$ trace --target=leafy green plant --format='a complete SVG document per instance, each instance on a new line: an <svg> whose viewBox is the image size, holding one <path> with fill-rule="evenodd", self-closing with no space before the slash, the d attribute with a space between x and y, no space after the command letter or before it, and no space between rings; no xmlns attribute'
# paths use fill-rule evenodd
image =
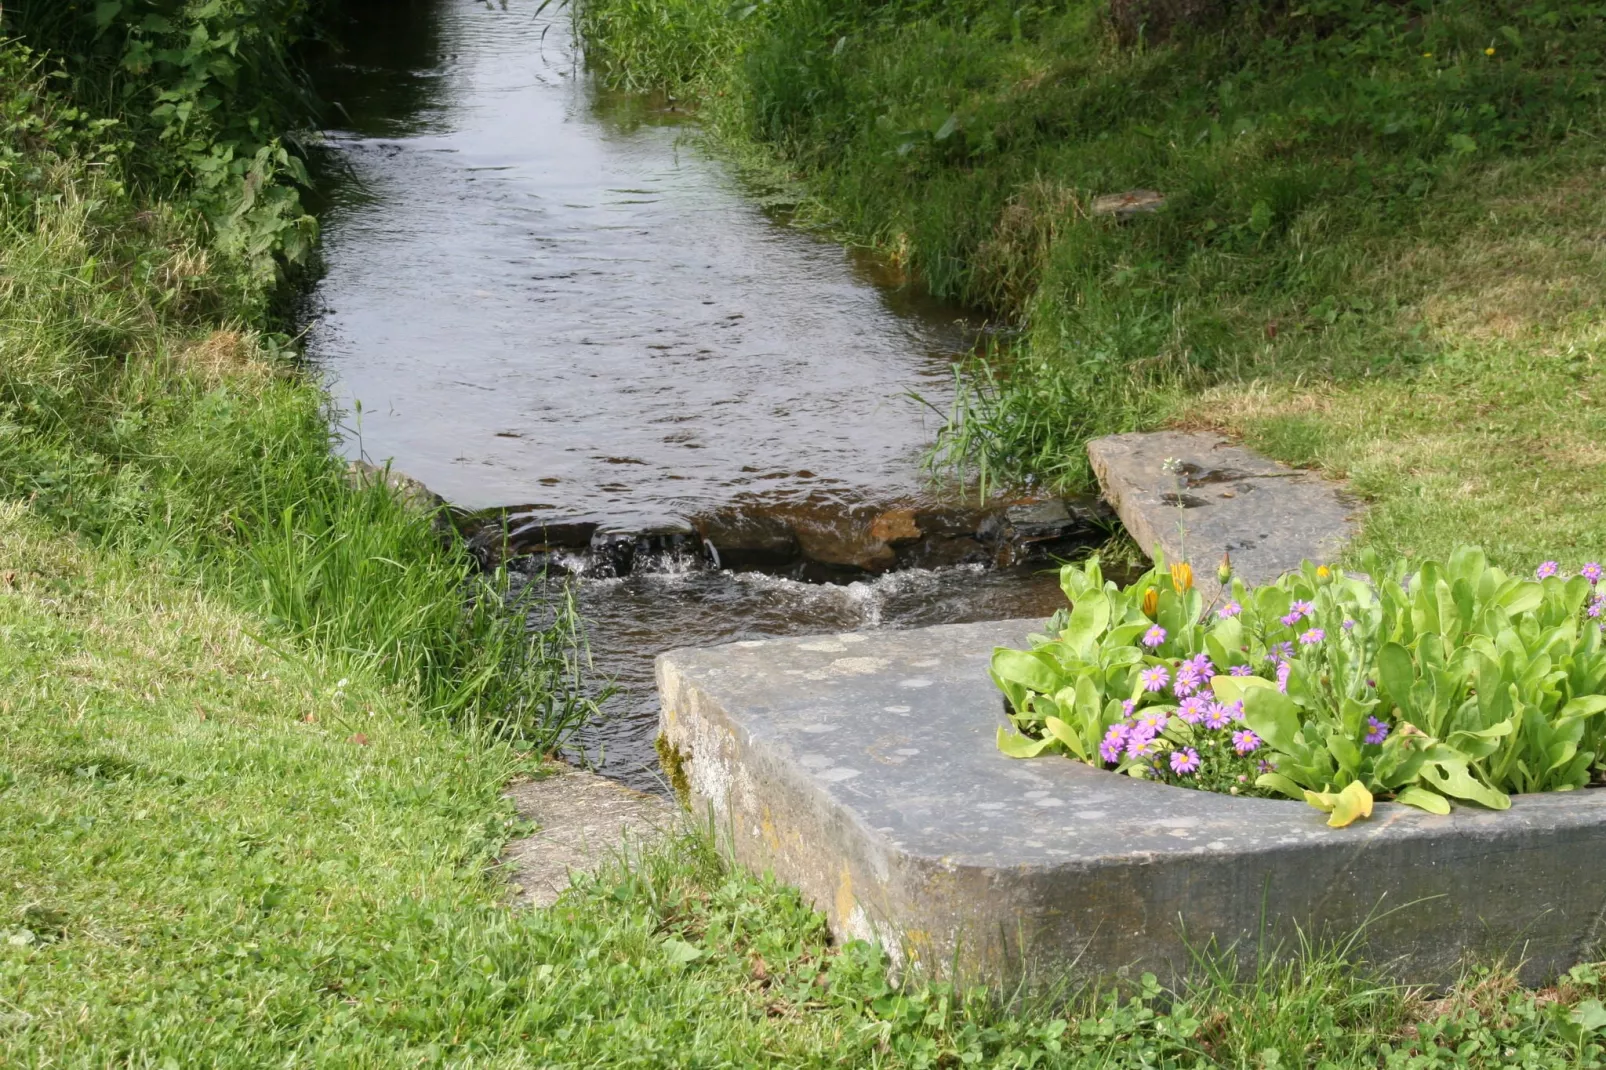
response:
<svg viewBox="0 0 1606 1070"><path fill-rule="evenodd" d="M1448 561L1386 567L1374 554L1363 557L1370 580L1310 564L1265 586L1249 588L1223 565L1223 593L1208 606L1193 584L1190 566L1157 567L1124 589L1104 580L1096 560L1064 566L1060 580L1072 606L1055 617L1029 651L1001 648L993 656L992 676L1011 703L1017 734L1000 730L998 746L1014 758L1055 752L1137 776L1234 793L1287 795L1331 812L1336 826L1370 814L1374 797L1386 798L1443 814L1454 800L1504 810L1512 793L1583 789L1606 768L1606 600L1597 563L1566 579L1550 561L1531 579L1509 576L1472 548L1461 548Z"/></svg>

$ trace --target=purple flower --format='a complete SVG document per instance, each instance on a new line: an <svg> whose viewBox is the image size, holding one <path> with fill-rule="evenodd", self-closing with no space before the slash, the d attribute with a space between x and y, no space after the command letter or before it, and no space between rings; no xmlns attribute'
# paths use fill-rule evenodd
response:
<svg viewBox="0 0 1606 1070"><path fill-rule="evenodd" d="M1249 754L1259 749L1263 743L1253 730L1245 729L1233 732L1232 739L1235 752L1240 756Z"/></svg>
<svg viewBox="0 0 1606 1070"><path fill-rule="evenodd" d="M1129 728L1122 724L1115 724L1110 727L1099 746L1100 759L1106 763L1113 763L1119 760L1120 756L1126 745Z"/></svg>
<svg viewBox="0 0 1606 1070"><path fill-rule="evenodd" d="M1136 700L1132 699L1123 700L1122 706L1124 716L1131 717L1135 710L1136 704Z"/></svg>
<svg viewBox="0 0 1606 1070"><path fill-rule="evenodd" d="M1164 730L1169 720L1167 715L1157 710L1150 710L1138 718L1133 730L1139 732L1146 733L1147 738L1152 738Z"/></svg>
<svg viewBox="0 0 1606 1070"><path fill-rule="evenodd" d="M1233 721L1243 721L1245 717L1244 708L1244 702L1240 699L1228 705L1226 708L1230 716Z"/></svg>
<svg viewBox="0 0 1606 1070"><path fill-rule="evenodd" d="M1240 604L1235 601L1230 601L1217 610L1216 614L1219 619L1226 619L1237 616L1242 612L1242 608Z"/></svg>
<svg viewBox="0 0 1606 1070"><path fill-rule="evenodd" d="M1297 600L1291 605L1291 613L1296 615L1300 618L1308 617L1313 612L1313 604L1307 601Z"/></svg>
<svg viewBox="0 0 1606 1070"><path fill-rule="evenodd" d="M1292 627L1298 624L1302 618L1300 614L1296 612L1292 612L1280 618L1282 624L1289 627Z"/></svg>
<svg viewBox="0 0 1606 1070"><path fill-rule="evenodd" d="M1192 748L1185 748L1171 752L1169 761L1171 769L1178 775L1190 775L1200 767L1201 762L1197 751Z"/></svg>
<svg viewBox="0 0 1606 1070"><path fill-rule="evenodd" d="M1263 774L1275 771L1275 764L1267 760L1263 759L1258 762L1257 771Z"/></svg>
<svg viewBox="0 0 1606 1070"><path fill-rule="evenodd" d="M1140 759L1158 753L1162 745L1151 737L1147 739L1139 739L1135 738L1129 739L1126 749L1127 757L1133 759Z"/></svg>
<svg viewBox="0 0 1606 1070"><path fill-rule="evenodd" d="M1288 640L1271 645L1266 656L1267 660L1278 661L1293 657L1293 643Z"/></svg>
<svg viewBox="0 0 1606 1070"><path fill-rule="evenodd" d="M1204 720L1211 704L1210 700L1200 694L1184 699L1178 711L1178 716L1188 724L1197 724Z"/></svg>
<svg viewBox="0 0 1606 1070"><path fill-rule="evenodd" d="M1356 621L1352 619L1345 619L1342 623L1342 627L1346 632L1351 631L1356 627Z"/></svg>
<svg viewBox="0 0 1606 1070"><path fill-rule="evenodd" d="M1139 675L1139 679L1144 689L1150 692L1157 692L1164 689L1169 682L1171 676L1164 665L1156 665L1142 671Z"/></svg>
<svg viewBox="0 0 1606 1070"><path fill-rule="evenodd" d="M1592 585L1598 584L1606 572L1599 563L1592 562L1584 565L1580 570L1580 574L1589 581Z"/></svg>
<svg viewBox="0 0 1606 1070"><path fill-rule="evenodd" d="M1142 636L1142 645L1152 648L1158 647L1165 642L1167 635L1166 629L1158 625L1154 625Z"/></svg>
<svg viewBox="0 0 1606 1070"><path fill-rule="evenodd" d="M1368 730L1364 740L1368 744L1381 744L1386 740L1390 732L1390 726L1374 716L1368 716Z"/></svg>
<svg viewBox="0 0 1606 1070"><path fill-rule="evenodd" d="M1559 566L1557 562L1553 561L1546 561L1539 566L1536 571L1536 577L1541 580L1549 578L1557 575Z"/></svg>
<svg viewBox="0 0 1606 1070"><path fill-rule="evenodd" d="M1599 618L1606 612L1606 594L1592 601L1587 610L1587 616L1592 619Z"/></svg>
<svg viewBox="0 0 1606 1070"><path fill-rule="evenodd" d="M1233 665L1229 670L1230 675L1236 677L1245 677L1253 675L1254 672L1253 667L1247 664Z"/></svg>
<svg viewBox="0 0 1606 1070"><path fill-rule="evenodd" d="M1198 691L1200 682L1194 674L1184 665L1179 670L1176 681L1173 686L1173 694L1180 699L1186 698Z"/></svg>
<svg viewBox="0 0 1606 1070"><path fill-rule="evenodd" d="M1230 708L1218 702L1212 703L1207 711L1204 721L1205 727L1212 730L1224 729L1231 723L1232 717Z"/></svg>
<svg viewBox="0 0 1606 1070"><path fill-rule="evenodd" d="M1292 668L1291 662L1283 662L1279 664L1277 672L1277 686L1279 691L1286 694L1288 690L1288 683Z"/></svg>
<svg viewBox="0 0 1606 1070"><path fill-rule="evenodd" d="M1299 641L1302 646L1311 646L1322 642L1325 638L1325 633L1323 629L1319 628L1311 628L1299 636Z"/></svg>
<svg viewBox="0 0 1606 1070"><path fill-rule="evenodd" d="M1188 659L1187 664L1193 668L1201 677L1207 679L1215 674L1215 668L1211 659L1207 653L1201 652Z"/></svg>

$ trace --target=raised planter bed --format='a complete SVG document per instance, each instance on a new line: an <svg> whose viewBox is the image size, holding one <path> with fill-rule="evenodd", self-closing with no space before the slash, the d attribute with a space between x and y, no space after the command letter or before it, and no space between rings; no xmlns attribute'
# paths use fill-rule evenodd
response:
<svg viewBox="0 0 1606 1070"><path fill-rule="evenodd" d="M1520 796L1508 812L1458 808L1448 818L1381 803L1372 819L1345 829L1326 828L1324 815L1299 803L1225 796L1135 780L1066 760L1014 761L993 745L1004 707L985 670L995 645L1021 646L1039 621L1015 621L807 639L775 640L665 654L657 662L665 748L695 809L710 809L741 862L795 884L828 915L838 937L879 940L902 965L934 975L1009 976L1031 967L1096 975L1126 968L1170 974L1209 939L1249 951L1304 933L1340 937L1365 927L1364 953L1375 966L1411 982L1446 982L1470 955L1521 961L1524 980L1537 982L1590 954L1606 932L1606 791Z"/></svg>

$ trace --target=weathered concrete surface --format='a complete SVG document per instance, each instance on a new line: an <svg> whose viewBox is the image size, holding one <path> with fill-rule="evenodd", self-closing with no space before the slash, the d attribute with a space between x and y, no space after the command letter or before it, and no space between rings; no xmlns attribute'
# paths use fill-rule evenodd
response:
<svg viewBox="0 0 1606 1070"><path fill-rule="evenodd" d="M520 817L539 826L535 834L510 842L502 856L521 904L549 907L570 884L571 873L591 871L619 857L621 850L638 850L674 828L682 812L664 798L638 792L595 774L577 769L566 769L543 779L516 783L508 790Z"/></svg>
<svg viewBox="0 0 1606 1070"><path fill-rule="evenodd" d="M1166 975L1188 961L1179 924L1196 945L1211 936L1252 949L1261 941L1304 931L1346 936L1368 922L1370 961L1406 980L1431 984L1451 977L1467 953L1525 960L1525 979L1537 980L1577 961L1595 947L1606 911L1606 790L1519 797L1504 814L1466 808L1441 818L1389 803L1349 829L1328 829L1320 813L1297 802L1230 797L1130 779L1065 759L1010 760L993 745L1004 707L985 670L994 645L1022 645L1035 622L1014 621L822 638L760 641L662 655L657 663L664 732L683 757L695 810L711 807L742 862L796 884L827 914L838 937L877 938L903 961L943 974L954 959L963 973L1011 974L1026 960L1096 974L1129 965Z"/></svg>
<svg viewBox="0 0 1606 1070"><path fill-rule="evenodd" d="M1212 434L1167 431L1113 435L1088 442L1089 458L1107 501L1114 507L1130 535L1146 553L1160 545L1168 560L1191 560L1199 589L1209 598L1219 591L1214 572L1224 553L1230 552L1235 573L1250 584L1269 582L1308 559L1320 563L1334 559L1354 532L1361 508L1338 487L1314 474L1287 468Z"/></svg>

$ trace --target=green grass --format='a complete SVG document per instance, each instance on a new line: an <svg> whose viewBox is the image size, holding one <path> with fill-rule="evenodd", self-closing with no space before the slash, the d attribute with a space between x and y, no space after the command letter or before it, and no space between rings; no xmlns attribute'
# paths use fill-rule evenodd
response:
<svg viewBox="0 0 1606 1070"><path fill-rule="evenodd" d="M1400 1067L1601 1065L1592 1009L1603 991L1597 970L1585 966L1545 993L1522 991L1505 971L1477 971L1441 999L1373 983L1331 953L1293 953L1242 979L1203 960L1190 983L1169 991L1147 979L1060 1000L889 983L880 952L865 945L829 946L823 920L790 890L728 868L705 836L689 836L585 878L551 910L513 910L495 856L518 827L501 792L509 776L542 772L516 749L427 718L414 693L313 650L290 658L256 639L262 623L144 557L92 547L13 504L0 506L0 981L0 1064L19 1067L164 1066L807 1066Z"/></svg>
<svg viewBox="0 0 1606 1070"><path fill-rule="evenodd" d="M700 104L705 127L724 148L802 185L811 200L802 217L879 250L933 291L968 302L1019 328L1019 334L975 366L939 459L1005 483L1034 479L1081 488L1090 480L1082 446L1091 435L1170 424L1223 427L1288 460L1348 475L1374 504L1360 542L1387 553L1437 553L1472 539L1509 567L1597 555L1606 541L1599 407L1600 203L1589 192L1600 176L1606 11L1571 0L1482 0L1218 5L1226 14L1167 40L1120 44L1093 0L1016 7L980 0L947 3L784 0L735 9L707 0L584 0L575 10L591 64L605 82L662 89ZM1090 214L1095 196L1140 187L1164 192L1161 212L1122 223Z"/></svg>
<svg viewBox="0 0 1606 1070"><path fill-rule="evenodd" d="M573 618L531 637L501 575L484 575L421 514L377 487L354 487L329 452L327 401L271 328L273 251L300 232L282 195L253 232L267 244L243 249L186 171L256 112L204 77L185 93L218 92L215 117L170 161L143 82L108 73L103 56L71 57L68 78L45 83L34 57L0 47L0 731L0 1063L9 1066L954 1066L1574 1066L1600 1063L1600 976L1584 966L1544 993L1517 988L1508 969L1479 970L1441 999L1374 983L1329 947L1267 961L1246 980L1210 961L1169 991L1145 977L1101 991L990 992L891 982L875 948L829 945L823 921L790 890L728 868L706 836L691 835L584 880L550 911L512 911L495 857L518 826L501 792L509 776L542 774L536 756L588 711ZM1326 449L1269 388L1217 410L1295 449ZM684 52L683 80L741 41L745 30ZM185 10L204 21L304 9L222 3ZM75 33L86 17L149 13L134 3L67 9ZM1358 433L1344 440L1357 468L1391 474ZM257 55L271 55L279 40L272 18L250 23ZM107 48L139 45L126 23Z"/></svg>

